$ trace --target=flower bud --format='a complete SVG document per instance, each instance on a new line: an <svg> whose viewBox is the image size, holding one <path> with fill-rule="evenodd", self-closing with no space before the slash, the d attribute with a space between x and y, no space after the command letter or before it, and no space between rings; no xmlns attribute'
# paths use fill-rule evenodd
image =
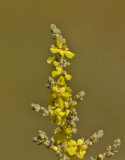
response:
<svg viewBox="0 0 125 160"><path fill-rule="evenodd" d="M102 159L103 157L102 153L101 155L100 153L98 156L99 159Z"/></svg>
<svg viewBox="0 0 125 160"><path fill-rule="evenodd" d="M55 145L53 148L53 151L57 152L58 150L58 149Z"/></svg>
<svg viewBox="0 0 125 160"><path fill-rule="evenodd" d="M90 146L92 146L92 142L90 140L89 145Z"/></svg>
<svg viewBox="0 0 125 160"><path fill-rule="evenodd" d="M58 63L56 62L58 61L53 61L53 66L55 66L56 67Z"/></svg>

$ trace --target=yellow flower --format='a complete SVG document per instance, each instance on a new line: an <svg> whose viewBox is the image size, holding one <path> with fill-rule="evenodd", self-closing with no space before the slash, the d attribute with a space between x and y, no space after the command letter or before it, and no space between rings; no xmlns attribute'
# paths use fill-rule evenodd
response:
<svg viewBox="0 0 125 160"><path fill-rule="evenodd" d="M67 125L67 123L66 123L61 127L59 127L55 129L55 131L56 137L55 137L57 145L58 144L65 142L63 141L68 141L66 140L72 137L72 134L73 128Z"/></svg>
<svg viewBox="0 0 125 160"><path fill-rule="evenodd" d="M52 92L50 96L50 100L55 102L55 107L58 107L63 106L64 102L64 100L67 102L71 99L72 95L70 92L67 92L65 87L58 88L57 86L53 86L52 88Z"/></svg>
<svg viewBox="0 0 125 160"><path fill-rule="evenodd" d="M66 138L71 138L73 130L73 127L69 126L66 122L62 127L59 127L55 129L55 134L61 134L59 135L65 134Z"/></svg>
<svg viewBox="0 0 125 160"><path fill-rule="evenodd" d="M58 66L56 67L56 71L54 71L52 72L52 77L56 78L56 77L60 77L58 78L57 82L59 85L65 85L65 79L67 80L70 80L73 77L70 74L67 74L67 72L63 70L62 70L62 67ZM66 78L64 79L64 78Z"/></svg>
<svg viewBox="0 0 125 160"><path fill-rule="evenodd" d="M86 144L85 145L82 139L78 139L77 142L75 140L71 139L68 141L68 145L67 152L68 152L70 156L74 156L74 155L78 157L79 159L83 159L85 154L86 154L86 151L88 147Z"/></svg>
<svg viewBox="0 0 125 160"><path fill-rule="evenodd" d="M74 53L70 52L68 48L60 48L63 46L59 45L58 44L58 48L56 47L51 47L50 50L53 54L58 53L60 53L62 57L63 55L64 57L64 55L68 58L72 59L75 55Z"/></svg>
<svg viewBox="0 0 125 160"><path fill-rule="evenodd" d="M66 113L63 111L61 110L63 109L58 108L54 110L51 110L49 111L51 115L50 114L50 119L51 123L57 121L55 122L59 125L61 125L63 118L64 117Z"/></svg>
<svg viewBox="0 0 125 160"><path fill-rule="evenodd" d="M64 126L63 124L63 131L66 136L68 139L72 137L73 127L69 126L66 122Z"/></svg>
<svg viewBox="0 0 125 160"><path fill-rule="evenodd" d="M65 134L63 133L59 134L55 137L55 143L59 145L60 144L61 144L65 141L67 141L67 138Z"/></svg>

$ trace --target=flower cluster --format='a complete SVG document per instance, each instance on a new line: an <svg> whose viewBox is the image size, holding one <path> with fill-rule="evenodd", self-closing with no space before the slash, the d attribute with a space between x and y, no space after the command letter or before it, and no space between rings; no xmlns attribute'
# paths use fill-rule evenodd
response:
<svg viewBox="0 0 125 160"><path fill-rule="evenodd" d="M76 109L76 104L77 106L78 101L82 101L85 94L84 91L79 92L77 95L73 96L73 92L71 88L66 84L66 81L70 81L72 77L71 74L67 73L66 68L71 65L69 61L68 63L68 59L71 59L76 55L70 51L66 43L66 39L62 36L60 29L57 28L56 25L52 24L50 26L52 34L53 39L55 40L55 44L50 47L51 56L47 59L47 63L53 65L54 69L54 71L52 71L52 75L48 79L48 83L47 81L46 87L50 89L49 99L49 103L48 107L41 107L40 105L36 104L32 104L32 109L37 112L42 112L43 117L44 116L49 116L49 119L51 123L56 123L57 127L54 131L54 136L50 138L47 137L46 133L40 130L38 132L38 137L33 137L33 141L37 143L38 145L43 144L48 148L53 150L58 160L69 160L76 157L80 159L83 159L89 146L92 146L92 144L98 142L100 138L102 138L103 134L104 134L102 130L100 130L95 133L86 140L83 139L85 138L80 138L76 140L75 141L72 137L74 132L76 134L78 131L76 124L79 120ZM94 160L98 159L103 160L104 158L112 156L117 152L120 145L120 140L116 140L114 145L108 147L107 152L103 154L99 154L97 158L90 157L90 160Z"/></svg>

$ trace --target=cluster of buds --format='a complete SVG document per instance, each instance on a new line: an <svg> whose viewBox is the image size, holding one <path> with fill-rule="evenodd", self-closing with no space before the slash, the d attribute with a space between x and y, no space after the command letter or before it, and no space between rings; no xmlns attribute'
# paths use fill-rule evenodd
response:
<svg viewBox="0 0 125 160"><path fill-rule="evenodd" d="M35 112L39 112L42 111L42 114L44 117L49 115L49 108L43 107L42 108L39 104L35 104L33 103L32 102L31 107Z"/></svg>
<svg viewBox="0 0 125 160"><path fill-rule="evenodd" d="M50 24L50 28L52 33L52 38L55 39L57 38L56 35L58 34L58 40L59 38L64 45L66 41L63 37L61 33L61 30L58 28L57 28L55 24Z"/></svg>
<svg viewBox="0 0 125 160"><path fill-rule="evenodd" d="M38 137L33 137L33 142L36 142L38 145L43 144L47 147L48 147L50 146L50 142L45 132L44 132L40 130L38 132Z"/></svg>
<svg viewBox="0 0 125 160"><path fill-rule="evenodd" d="M115 153L117 153L119 148L121 144L121 140L120 139L116 139L115 141L114 139L114 144L112 146L110 145L107 147L106 152L102 153L104 154L99 154L96 158L90 157L89 160L103 160L110 157L114 156Z"/></svg>
<svg viewBox="0 0 125 160"><path fill-rule="evenodd" d="M94 143L100 142L98 141L103 137L104 133L103 130L98 130L97 132L93 133L93 135L88 138L85 142L85 144L90 145L90 146Z"/></svg>
<svg viewBox="0 0 125 160"><path fill-rule="evenodd" d="M73 108L67 118L68 122L71 126L76 127L76 122L80 121L79 120L79 116L78 118L77 112L75 108Z"/></svg>
<svg viewBox="0 0 125 160"><path fill-rule="evenodd" d="M75 100L78 101L82 101L84 96L85 96L85 92L83 91L80 92L76 95L74 97Z"/></svg>
<svg viewBox="0 0 125 160"><path fill-rule="evenodd" d="M46 133L40 130L38 132L38 136L33 138L33 142L36 142L38 145L43 144L49 149L53 150L57 158L57 160L69 160L76 157L80 159L83 159L86 153L89 146L92 146L92 144L98 142L100 138L104 135L103 130L100 130L96 132L86 140L82 138L75 140L72 138L74 133L75 135L78 131L76 124L79 120L76 109L76 104L77 106L78 101L82 101L84 96L85 96L85 92L83 91L79 92L77 95L73 96L73 92L71 88L67 86L66 81L67 81L71 80L72 76L65 70L69 65L70 67L70 62L68 62L68 59L71 59L76 55L70 51L66 43L66 39L63 37L59 28L57 28L55 24L51 24L50 26L52 34L52 38L55 40L55 44L50 46L50 50L52 55L47 59L47 63L52 64L55 68L53 72L52 70L52 74L48 79L46 86L50 90L49 99L49 103L48 107L42 107L38 104L31 104L32 108L35 112L39 112L41 111L43 116L49 116L49 119L51 123L56 123L57 127L54 131L54 136L49 139L46 134ZM102 153L104 154L99 154L96 158L90 157L90 159L88 160L102 160L108 157L110 157L114 155L114 153L118 152L119 147L121 142L118 138L114 143L113 146L110 146L107 148L107 152Z"/></svg>

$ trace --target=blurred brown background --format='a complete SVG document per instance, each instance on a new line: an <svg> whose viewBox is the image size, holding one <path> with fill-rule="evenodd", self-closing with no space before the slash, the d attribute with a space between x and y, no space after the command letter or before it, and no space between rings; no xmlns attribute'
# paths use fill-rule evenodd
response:
<svg viewBox="0 0 125 160"><path fill-rule="evenodd" d="M104 137L100 142L89 149L85 159L87 159L89 155L95 156L99 153L104 151L107 145L112 144L113 140L119 137L122 141L122 145L118 154L110 160L124 160L125 142L125 84L125 1L121 0L45 0L6 0L0 2L0 102L0 160L57 160L54 154L43 146L38 146L32 143L32 137L36 135L38 129L44 130L50 137L55 127L49 123L48 119L32 111L29 104L32 102L47 106L48 102L48 91L44 85L50 74L52 69L46 62L46 60L50 53L49 48L52 42L49 26L50 23L54 23L61 29L64 36L67 40L69 47L76 55L70 67L70 72L73 76L73 78L69 84L76 93L82 90L84 90L86 94L84 101L79 103L77 107L78 114L80 118L78 125L79 132L77 138L85 137L86 138L99 129L104 129L105 133Z"/></svg>

